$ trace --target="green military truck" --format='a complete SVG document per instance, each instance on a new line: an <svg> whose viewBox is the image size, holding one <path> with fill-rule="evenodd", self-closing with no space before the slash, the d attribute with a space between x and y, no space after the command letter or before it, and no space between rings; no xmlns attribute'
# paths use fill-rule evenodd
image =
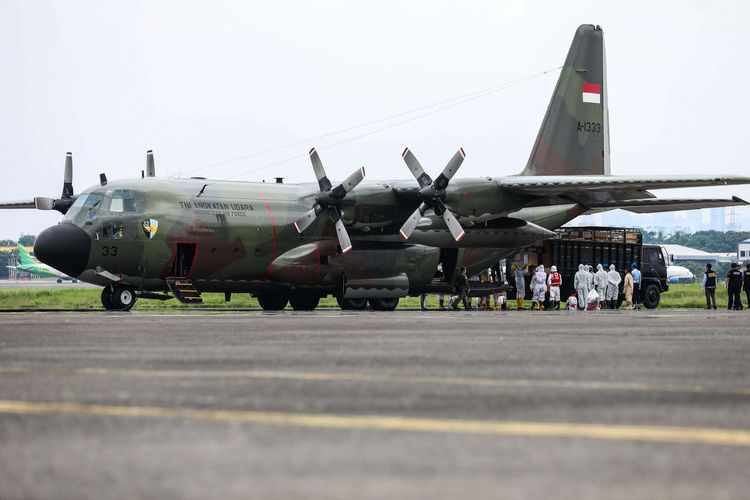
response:
<svg viewBox="0 0 750 500"><path fill-rule="evenodd" d="M623 277L625 268L636 262L642 274L640 293L642 305L651 310L658 306L661 294L669 290L666 253L660 245L643 245L640 229L608 227L563 227L556 230L557 238L547 240L528 247L506 259L508 280L510 285L515 286L511 268L513 264L533 267L543 264L547 273L553 264L562 275L561 297L564 302L574 289L574 277L580 263L590 265L595 272L597 264L613 264ZM526 273L526 298L530 300L531 294L528 286L531 275ZM618 304L624 299L621 283ZM509 297L515 297L515 287Z"/></svg>

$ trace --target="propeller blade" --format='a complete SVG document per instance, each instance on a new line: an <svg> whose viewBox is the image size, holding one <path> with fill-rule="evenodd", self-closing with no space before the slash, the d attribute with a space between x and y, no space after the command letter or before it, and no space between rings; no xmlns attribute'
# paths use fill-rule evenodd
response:
<svg viewBox="0 0 750 500"><path fill-rule="evenodd" d="M363 179L365 175L364 166L353 173L340 184L331 190L330 195L334 198L343 199L347 193L354 189Z"/></svg>
<svg viewBox="0 0 750 500"><path fill-rule="evenodd" d="M309 154L321 192L327 191L331 189L331 182L327 179L326 173L319 156L315 148L312 148L309 152Z"/></svg>
<svg viewBox="0 0 750 500"><path fill-rule="evenodd" d="M423 202L407 220L403 225L399 231L401 236L404 240L408 240L411 235L426 211L427 205Z"/></svg>
<svg viewBox="0 0 750 500"><path fill-rule="evenodd" d="M418 181L420 188L424 188L432 183L432 180L428 174L424 170L419 162L407 146L402 154L402 157L415 178Z"/></svg>
<svg viewBox="0 0 750 500"><path fill-rule="evenodd" d="M54 204L55 200L53 198L43 197L34 197L34 208L41 210L54 210Z"/></svg>
<svg viewBox="0 0 750 500"><path fill-rule="evenodd" d="M300 234L304 232L317 218L321 214L323 210L318 204L315 204L313 208L298 219L294 223L295 228Z"/></svg>
<svg viewBox="0 0 750 500"><path fill-rule="evenodd" d="M155 177L155 166L153 152L152 150L148 150L147 152L146 171L146 176L149 177Z"/></svg>
<svg viewBox="0 0 750 500"><path fill-rule="evenodd" d="M461 147L449 161L443 171L435 181L435 185L436 189L441 190L446 188L449 182L455 174L463 162L465 157L465 152Z"/></svg>
<svg viewBox="0 0 750 500"><path fill-rule="evenodd" d="M364 179L365 175L365 171L364 167L362 167L355 171L342 182L341 185L346 193L351 191Z"/></svg>
<svg viewBox="0 0 750 500"><path fill-rule="evenodd" d="M339 217L336 221L335 225L336 231L340 246L341 246L342 254L345 254L352 250L352 244L343 222Z"/></svg>
<svg viewBox="0 0 750 500"><path fill-rule="evenodd" d="M74 192L72 184L73 171L72 160L72 152L67 152L66 155L64 171L64 183L62 193L62 198L69 198L73 196Z"/></svg>
<svg viewBox="0 0 750 500"><path fill-rule="evenodd" d="M36 204L34 200L30 201L16 201L4 202L0 203L0 209L32 209L36 208Z"/></svg>
<svg viewBox="0 0 750 500"><path fill-rule="evenodd" d="M446 224L452 235L457 242L461 242L465 235L465 233L461 225L457 219L453 215L449 210L444 208L442 216Z"/></svg>

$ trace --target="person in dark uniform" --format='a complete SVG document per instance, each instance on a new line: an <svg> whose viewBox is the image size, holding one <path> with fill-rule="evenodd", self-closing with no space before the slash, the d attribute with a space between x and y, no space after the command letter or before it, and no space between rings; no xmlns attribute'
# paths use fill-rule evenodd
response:
<svg viewBox="0 0 750 500"><path fill-rule="evenodd" d="M706 266L706 270L703 277L702 287L705 291L706 301L706 309L716 309L716 293L717 277L716 272L712 270L712 264L708 263Z"/></svg>
<svg viewBox="0 0 750 500"><path fill-rule="evenodd" d="M748 308L750 308L750 261L746 265L746 270L744 271L743 288L745 292L748 303Z"/></svg>
<svg viewBox="0 0 750 500"><path fill-rule="evenodd" d="M468 278L466 274L466 268L462 266L455 280L454 285L457 295L457 297L453 305L453 310L458 310L458 304L459 300L463 302L464 307L467 311L472 309L468 295L469 285Z"/></svg>
<svg viewBox="0 0 750 500"><path fill-rule="evenodd" d="M733 262L731 268L727 274L725 282L727 286L729 298L728 303L728 310L742 310L742 305L740 297L740 292L742 288L743 280L743 274L738 264Z"/></svg>

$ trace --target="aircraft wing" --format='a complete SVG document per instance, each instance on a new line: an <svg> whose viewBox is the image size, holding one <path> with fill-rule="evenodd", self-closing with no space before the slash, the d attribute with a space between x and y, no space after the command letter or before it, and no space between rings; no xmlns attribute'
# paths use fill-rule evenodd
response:
<svg viewBox="0 0 750 500"><path fill-rule="evenodd" d="M588 205L590 210L586 213L594 213L606 211L614 209L623 209L635 213L651 213L721 207L744 206L750 203L737 197L733 197L729 199L659 199L655 198L622 200L612 200L607 202Z"/></svg>
<svg viewBox="0 0 750 500"><path fill-rule="evenodd" d="M638 190L698 187L750 184L750 177L729 175L697 176L626 176L591 175L587 176L509 176L500 178L497 182L501 189L511 190L534 196L547 196L566 195L597 191L603 191Z"/></svg>

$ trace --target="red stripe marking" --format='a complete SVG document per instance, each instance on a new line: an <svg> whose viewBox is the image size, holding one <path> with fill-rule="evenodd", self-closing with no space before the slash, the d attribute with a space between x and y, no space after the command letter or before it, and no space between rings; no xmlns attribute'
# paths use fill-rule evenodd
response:
<svg viewBox="0 0 750 500"><path fill-rule="evenodd" d="M257 191L263 202L269 214L271 220L272 226L272 253L268 269L268 274L265 279L266 280L270 279L270 277L273 271L273 262L276 256L276 251L277 235L275 219L273 213L269 204L264 196L260 190Z"/></svg>
<svg viewBox="0 0 750 500"><path fill-rule="evenodd" d="M582 83L582 92L600 94L601 92L601 87L599 84L585 83L586 82Z"/></svg>

